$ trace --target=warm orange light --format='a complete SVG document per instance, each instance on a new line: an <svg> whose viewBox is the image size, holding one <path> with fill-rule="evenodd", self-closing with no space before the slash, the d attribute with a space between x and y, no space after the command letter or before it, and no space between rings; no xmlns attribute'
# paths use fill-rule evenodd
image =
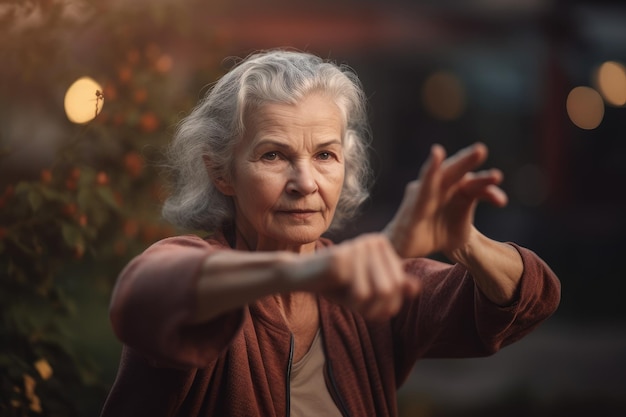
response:
<svg viewBox="0 0 626 417"><path fill-rule="evenodd" d="M601 96L597 91L589 87L579 86L571 90L567 98L566 107L571 121L577 126L582 129L589 130L597 128L602 121L604 114L604 104Z"/></svg>
<svg viewBox="0 0 626 417"><path fill-rule="evenodd" d="M173 66L173 60L171 56L166 54L163 54L156 60L155 65L156 70L161 73L166 73L170 72Z"/></svg>
<svg viewBox="0 0 626 417"><path fill-rule="evenodd" d="M104 98L102 95L102 87L95 81L88 77L82 77L73 83L68 89L65 95L64 104L66 114L69 120L74 123L81 124L87 123L96 117L102 109Z"/></svg>
<svg viewBox="0 0 626 417"><path fill-rule="evenodd" d="M595 82L600 92L608 104L615 106L622 106L626 105L626 68L623 64L613 61L606 61L598 69L595 75Z"/></svg>
<svg viewBox="0 0 626 417"><path fill-rule="evenodd" d="M422 101L425 108L430 115L435 118L440 120L449 121L459 118L465 110L465 90L459 78L454 73L443 71L438 71L428 77L423 86L422 93Z"/></svg>

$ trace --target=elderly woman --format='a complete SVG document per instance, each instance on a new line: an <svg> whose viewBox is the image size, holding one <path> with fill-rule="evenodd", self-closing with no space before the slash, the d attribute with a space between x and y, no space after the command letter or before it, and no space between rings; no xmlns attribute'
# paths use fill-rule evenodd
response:
<svg viewBox="0 0 626 417"><path fill-rule="evenodd" d="M113 294L110 313L114 330L124 346L118 375L104 407L102 416L397 416L396 393L418 359L428 357L467 357L488 355L521 338L555 311L561 290L555 274L532 252L514 244L492 241L473 226L474 209L480 199L502 207L507 197L498 186L502 176L498 170L473 172L486 160L487 148L478 143L447 159L442 147L435 145L417 180L408 184L399 210L385 230L334 245L322 235L350 219L367 195L367 128L363 90L352 71L302 52L270 51L246 58L218 81L178 129L169 151L173 170L173 190L163 209L165 218L186 229L208 231L210 237L180 236L159 241L133 260L120 275ZM437 251L446 255L453 264L438 262L424 257Z"/></svg>

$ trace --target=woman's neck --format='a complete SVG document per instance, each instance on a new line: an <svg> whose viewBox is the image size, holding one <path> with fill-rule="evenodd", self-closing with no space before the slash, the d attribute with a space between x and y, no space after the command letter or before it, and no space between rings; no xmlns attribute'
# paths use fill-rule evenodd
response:
<svg viewBox="0 0 626 417"><path fill-rule="evenodd" d="M262 239L254 232L250 232L246 233L246 231L237 226L235 228L235 248L240 250L255 251L286 251L303 254L315 252L316 241L303 244L296 244L280 242L274 240Z"/></svg>

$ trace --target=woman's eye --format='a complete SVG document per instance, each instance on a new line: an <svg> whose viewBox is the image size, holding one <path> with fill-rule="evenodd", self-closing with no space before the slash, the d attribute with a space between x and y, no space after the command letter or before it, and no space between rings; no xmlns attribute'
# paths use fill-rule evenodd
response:
<svg viewBox="0 0 626 417"><path fill-rule="evenodd" d="M329 152L322 152L318 154L318 159L323 160L328 160L332 158L332 154Z"/></svg>
<svg viewBox="0 0 626 417"><path fill-rule="evenodd" d="M268 152L262 155L262 159L270 161L276 160L278 157L278 153L276 152Z"/></svg>

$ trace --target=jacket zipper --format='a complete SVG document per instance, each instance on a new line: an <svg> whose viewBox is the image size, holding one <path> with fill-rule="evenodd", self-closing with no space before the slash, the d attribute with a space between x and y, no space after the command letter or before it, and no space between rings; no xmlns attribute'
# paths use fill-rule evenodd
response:
<svg viewBox="0 0 626 417"><path fill-rule="evenodd" d="M343 399L339 393L332 369L330 361L326 357L327 370L327 374L331 385L330 389L331 397L333 397L335 401L338 406L341 413L344 417L349 417L350 415L344 402Z"/></svg>
<svg viewBox="0 0 626 417"><path fill-rule="evenodd" d="M290 348L289 353L287 370L286 377L286 417L290 417L290 379L293 360L294 346L294 339L293 334L290 334Z"/></svg>

